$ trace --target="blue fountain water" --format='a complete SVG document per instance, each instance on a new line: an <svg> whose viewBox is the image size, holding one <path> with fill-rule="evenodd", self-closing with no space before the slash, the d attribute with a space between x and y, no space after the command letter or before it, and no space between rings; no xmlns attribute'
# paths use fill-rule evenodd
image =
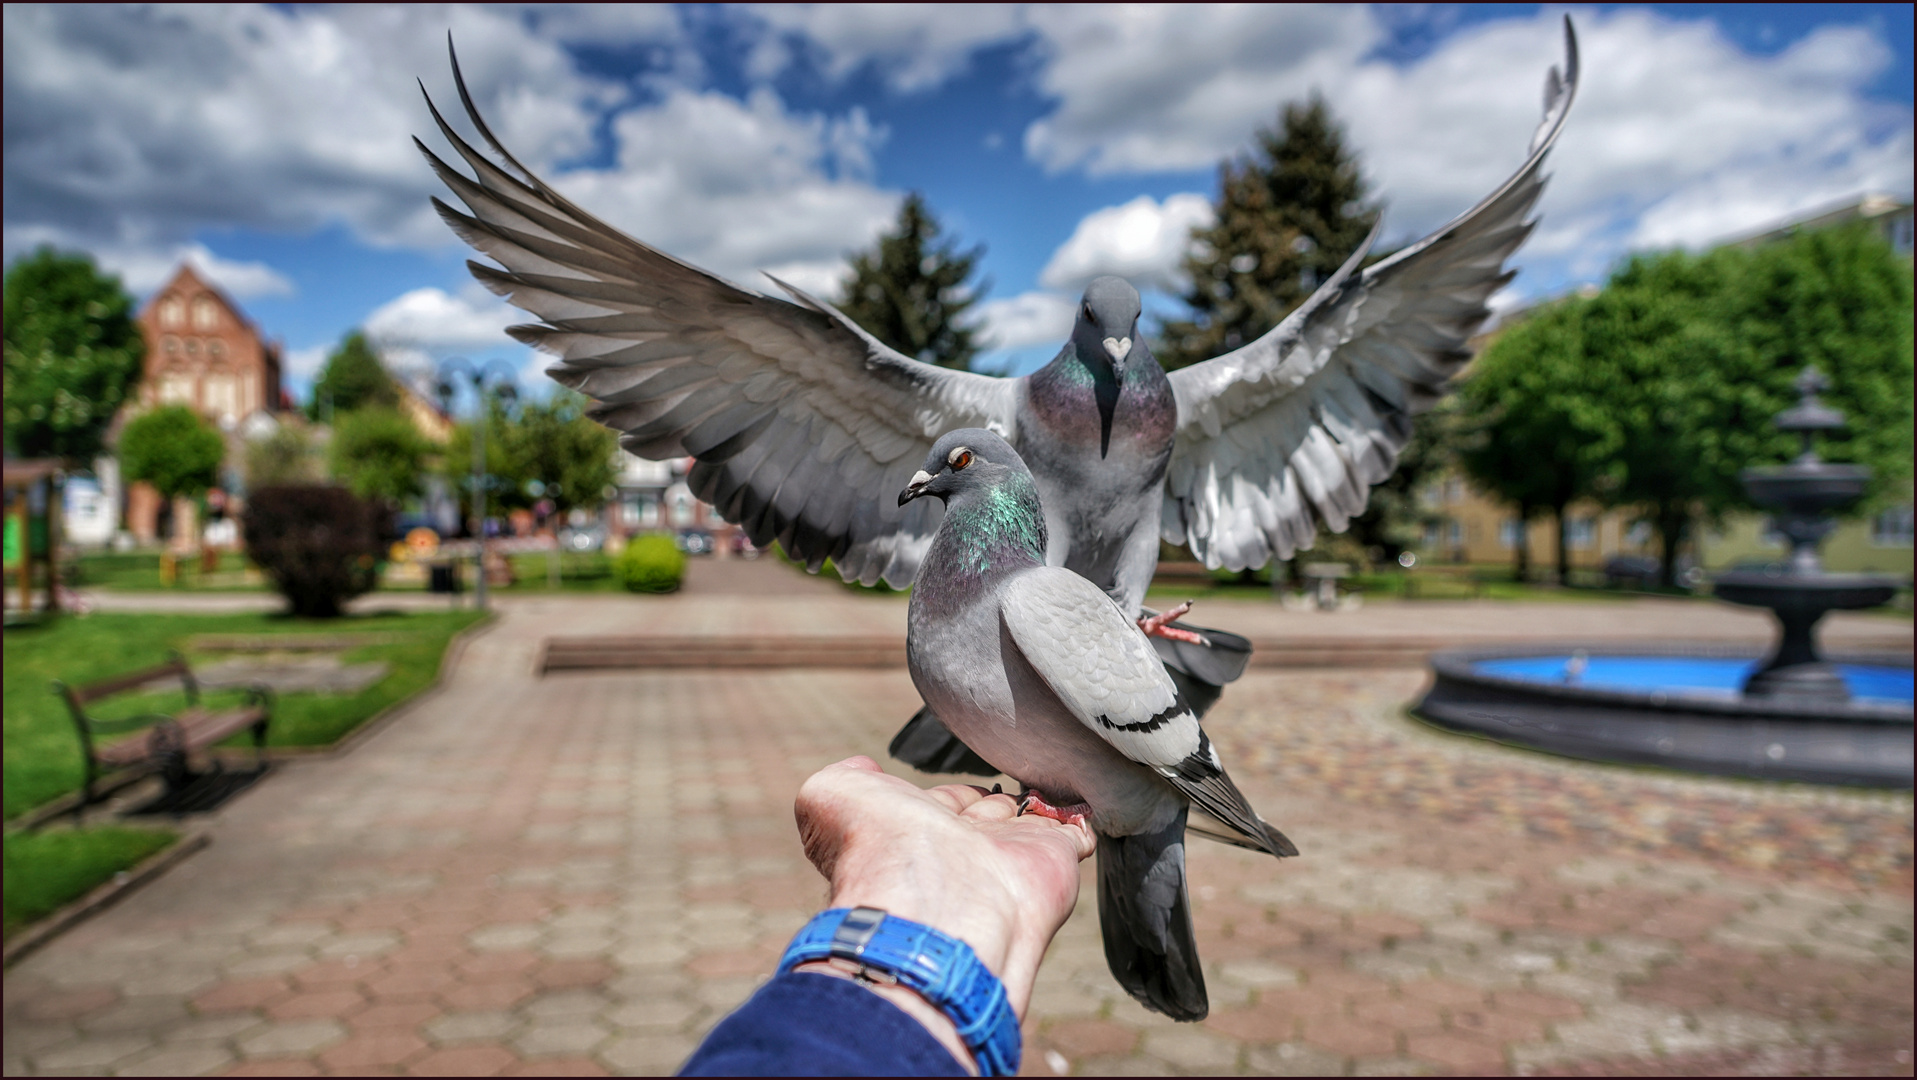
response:
<svg viewBox="0 0 1917 1080"><path fill-rule="evenodd" d="M1603 689L1724 697L1739 697L1742 686L1761 661L1755 660L1675 657L1561 654L1555 655L1501 658L1476 661L1472 666L1483 674L1532 682ZM1839 663L1837 667L1855 701L1910 705L1913 701L1913 670L1909 667Z"/></svg>

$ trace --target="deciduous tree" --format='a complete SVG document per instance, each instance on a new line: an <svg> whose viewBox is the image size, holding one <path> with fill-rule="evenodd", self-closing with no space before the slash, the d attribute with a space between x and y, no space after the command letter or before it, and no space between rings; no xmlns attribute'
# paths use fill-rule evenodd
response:
<svg viewBox="0 0 1917 1080"><path fill-rule="evenodd" d="M336 417L369 406L397 407L399 397L398 388L362 331L354 330L346 335L328 358L315 380L309 413L313 418L330 423Z"/></svg>
<svg viewBox="0 0 1917 1080"><path fill-rule="evenodd" d="M77 464L89 463L101 450L105 431L137 380L145 345L133 316L134 302L114 276L100 273L90 257L42 248L15 261L6 273L4 285L4 427L7 452L29 457L60 457Z"/></svg>
<svg viewBox="0 0 1917 1080"><path fill-rule="evenodd" d="M123 476L129 481L149 483L166 500L200 495L215 485L226 448L219 433L185 405L170 405L153 409L129 421L120 436L119 453Z"/></svg>

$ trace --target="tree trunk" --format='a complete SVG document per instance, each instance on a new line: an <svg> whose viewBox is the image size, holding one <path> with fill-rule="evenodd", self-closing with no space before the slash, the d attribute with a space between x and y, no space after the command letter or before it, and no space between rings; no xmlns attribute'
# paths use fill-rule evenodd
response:
<svg viewBox="0 0 1917 1080"><path fill-rule="evenodd" d="M1517 535L1515 545L1515 579L1520 584L1528 582L1531 563L1528 538L1528 525L1534 511L1529 503L1521 503L1518 508Z"/></svg>
<svg viewBox="0 0 1917 1080"><path fill-rule="evenodd" d="M1688 509L1681 504L1664 504L1657 508L1656 516L1662 556L1660 568L1660 583L1663 587L1675 590L1678 586L1676 566L1679 548L1689 522Z"/></svg>
<svg viewBox="0 0 1917 1080"><path fill-rule="evenodd" d="M1552 507L1556 523L1556 532L1555 549L1557 583L1561 586L1568 585L1569 558L1567 504L1561 503Z"/></svg>

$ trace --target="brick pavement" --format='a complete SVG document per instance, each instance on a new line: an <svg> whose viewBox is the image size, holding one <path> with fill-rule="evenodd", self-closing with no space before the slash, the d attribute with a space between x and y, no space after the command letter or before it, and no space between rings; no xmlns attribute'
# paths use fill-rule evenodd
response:
<svg viewBox="0 0 1917 1080"><path fill-rule="evenodd" d="M826 587L809 597L511 600L499 625L471 645L448 691L344 757L293 765L219 814L212 847L6 974L4 1070L7 1074L532 1074L671 1071L704 1031L756 985L792 931L824 897L791 829L791 794L813 768L855 752L875 755L916 702L904 672L605 673L534 679L531 662L544 634L643 629L663 618L688 631L880 632L899 623L902 605ZM1229 693L1209 725L1243 787L1305 852L1283 864L1207 843L1191 848L1195 903L1214 1011L1203 1025L1175 1025L1146 1013L1118 991L1103 965L1090 893L1047 959L1028 1022L1028 1073L1910 1073L1912 798L1668 776L1559 761L1428 731L1401 715L1421 672L1254 672ZM1514 637L1581 617L1538 605L1495 617Z"/></svg>

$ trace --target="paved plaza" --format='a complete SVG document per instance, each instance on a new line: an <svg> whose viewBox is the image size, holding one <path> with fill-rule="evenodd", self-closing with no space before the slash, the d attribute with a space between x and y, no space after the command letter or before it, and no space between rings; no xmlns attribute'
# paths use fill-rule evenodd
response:
<svg viewBox="0 0 1917 1080"><path fill-rule="evenodd" d="M445 689L345 754L291 764L221 811L209 847L6 973L6 1074L535 1075L672 1072L704 1032L762 981L788 937L825 899L792 828L792 796L811 770L857 752L878 757L918 701L904 670L683 671L535 676L540 641L558 633L903 633L904 602L811 582L779 592L748 587L693 587L675 598L513 598L465 652ZM1426 674L1399 670L1255 670L1228 692L1207 724L1241 787L1304 853L1285 863L1194 840L1189 861L1213 1013L1202 1025L1173 1025L1129 1001L1104 969L1091 883L1044 967L1027 1024L1028 1074L1910 1074L1912 1070L1912 800L1910 795L1754 784L1573 763L1435 732L1404 716ZM1461 640L1660 637L1763 641L1766 619L1706 603L1636 601L1550 604L1385 603L1337 616L1218 601L1193 619L1270 638L1456 633ZM1909 620L1833 618L1831 642L1910 648Z"/></svg>

